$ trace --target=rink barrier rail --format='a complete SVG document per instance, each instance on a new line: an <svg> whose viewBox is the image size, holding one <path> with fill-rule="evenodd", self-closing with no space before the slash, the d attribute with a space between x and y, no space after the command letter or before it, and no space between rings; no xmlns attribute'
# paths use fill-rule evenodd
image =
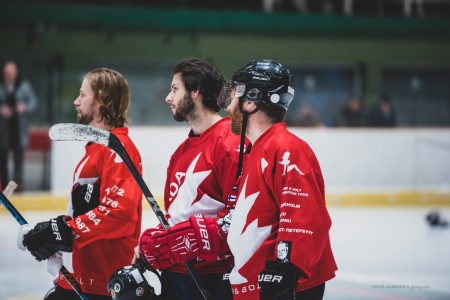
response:
<svg viewBox="0 0 450 300"><path fill-rule="evenodd" d="M450 206L450 193L429 192L403 191L405 192L383 193L330 193L326 195L327 206ZM21 211L46 211L51 210L66 211L68 198L67 196L48 193L36 192L24 192L24 193L12 195L10 199L17 209ZM160 207L164 207L162 197L154 197ZM0 208L0 213L5 213L6 210ZM150 209L146 204L143 208L145 210Z"/></svg>

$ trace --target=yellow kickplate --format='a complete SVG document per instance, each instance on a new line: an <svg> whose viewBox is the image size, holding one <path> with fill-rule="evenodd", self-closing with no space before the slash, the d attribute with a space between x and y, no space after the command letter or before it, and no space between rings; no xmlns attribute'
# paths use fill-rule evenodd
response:
<svg viewBox="0 0 450 300"><path fill-rule="evenodd" d="M450 193L419 192L414 191L410 192L376 193L353 193L327 194L326 199L327 205L332 206L450 206ZM58 210L62 212L66 212L67 206L68 196L42 192L23 192L25 193L15 194L8 198L19 211L39 211ZM161 209L164 209L163 201L162 197L155 197ZM143 210L151 209L144 197L143 200ZM7 211L1 207L0 213Z"/></svg>
<svg viewBox="0 0 450 300"><path fill-rule="evenodd" d="M327 205L346 206L450 206L450 193L423 192L411 191L404 192L382 193L374 193L334 194L327 194L326 197Z"/></svg>
<svg viewBox="0 0 450 300"><path fill-rule="evenodd" d="M14 194L8 198L10 201L19 212L24 211L42 211L57 210L63 212L67 211L67 202L70 197L63 195L56 195L51 193L33 192L26 192L18 194ZM148 205L147 200L143 197L143 209L150 209L150 205ZM163 210L163 203L162 198L158 197L157 196L156 201ZM4 213L6 209L0 207L0 213Z"/></svg>

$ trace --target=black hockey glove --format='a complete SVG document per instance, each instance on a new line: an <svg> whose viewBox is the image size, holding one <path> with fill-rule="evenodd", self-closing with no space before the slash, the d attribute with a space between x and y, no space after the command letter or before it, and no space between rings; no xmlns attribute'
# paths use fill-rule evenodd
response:
<svg viewBox="0 0 450 300"><path fill-rule="evenodd" d="M135 264L137 266L146 270L153 271L154 269L152 267L145 258L141 255L140 256L140 257L136 259Z"/></svg>
<svg viewBox="0 0 450 300"><path fill-rule="evenodd" d="M72 252L72 247L73 231L66 223L65 216L57 216L59 217L53 218L49 221L39 223L30 231L24 236L23 244L38 261L45 260L58 251Z"/></svg>
<svg viewBox="0 0 450 300"><path fill-rule="evenodd" d="M267 261L265 268L259 275L259 285L261 289L260 300L295 300L295 287L299 274L298 269L290 263L284 263L273 261Z"/></svg>
<svg viewBox="0 0 450 300"><path fill-rule="evenodd" d="M87 184L81 185L77 183L71 194L72 201L73 213L74 218L87 212L95 208L99 205L99 201L100 191L98 184Z"/></svg>

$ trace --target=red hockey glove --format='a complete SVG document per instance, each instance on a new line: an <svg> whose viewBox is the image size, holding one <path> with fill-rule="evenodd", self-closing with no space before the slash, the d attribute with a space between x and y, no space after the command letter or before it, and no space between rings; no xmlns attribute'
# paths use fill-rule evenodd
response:
<svg viewBox="0 0 450 300"><path fill-rule="evenodd" d="M217 259L220 251L220 242L217 228L217 224L213 218L205 218L201 213L190 217L188 221L179 223L167 230L155 229L148 229L142 233L139 243L139 248L140 252L154 269L165 269L175 264L183 263L198 258L209 261Z"/></svg>

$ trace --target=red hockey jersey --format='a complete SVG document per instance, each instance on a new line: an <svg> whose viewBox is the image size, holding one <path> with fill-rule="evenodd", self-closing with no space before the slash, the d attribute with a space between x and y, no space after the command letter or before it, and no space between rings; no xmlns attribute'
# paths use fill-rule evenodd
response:
<svg viewBox="0 0 450 300"><path fill-rule="evenodd" d="M236 206L228 235L228 243L235 260L235 265L230 275L230 282L232 286L234 299L259 299L258 274L264 269L266 261L280 261L293 263L303 274L297 282L296 291L304 290L318 285L334 277L337 268L330 245L329 232L331 221L325 205L324 183L320 167L315 155L307 143L286 130L286 123L277 123L267 130L251 147L251 153L246 155Z"/></svg>
<svg viewBox="0 0 450 300"><path fill-rule="evenodd" d="M235 184L235 178L239 154L239 147L240 137L230 132L230 119L226 117L217 122L199 136L190 135L177 149L172 156L167 171L164 199L165 209L171 226L180 222L188 220L189 216L196 214L202 214L207 217L223 217L228 210L234 208L236 198L233 194L232 188ZM210 262L201 261L194 264L199 273L216 273L229 271L231 267L229 254L225 260ZM175 265L168 270L181 273L188 273L184 265Z"/></svg>
<svg viewBox="0 0 450 300"><path fill-rule="evenodd" d="M73 266L74 274L81 286L83 292L87 293L109 295L106 288L109 278L117 269L130 264L133 257L134 249L138 242L141 230L142 202L142 193L123 161L113 150L98 144L90 143L85 146L86 153L76 168L73 183L92 184L96 181L100 186L100 203L98 207L67 222L76 235L73 241ZM122 127L110 131L119 138L137 169L142 173L142 166L140 154L128 136L128 128ZM67 289L71 289L65 280L60 276L59 285Z"/></svg>

